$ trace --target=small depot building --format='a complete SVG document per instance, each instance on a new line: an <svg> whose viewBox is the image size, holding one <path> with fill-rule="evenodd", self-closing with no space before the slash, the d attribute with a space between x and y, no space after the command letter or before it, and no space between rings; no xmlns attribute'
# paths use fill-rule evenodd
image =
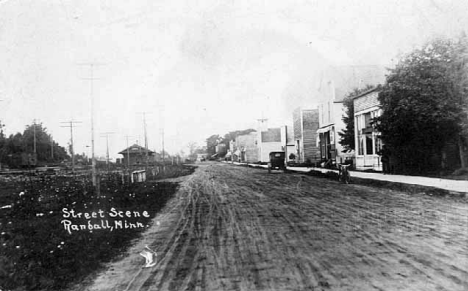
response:
<svg viewBox="0 0 468 291"><path fill-rule="evenodd" d="M148 163L153 165L156 161L156 153L146 148L136 144L133 145L119 152L119 154L123 154L123 165L135 166L144 165L146 164L146 158L148 155Z"/></svg>

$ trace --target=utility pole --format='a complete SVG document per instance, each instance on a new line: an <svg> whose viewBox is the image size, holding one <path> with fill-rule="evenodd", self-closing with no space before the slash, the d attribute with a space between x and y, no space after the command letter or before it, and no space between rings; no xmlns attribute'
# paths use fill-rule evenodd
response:
<svg viewBox="0 0 468 291"><path fill-rule="evenodd" d="M104 65L99 63L90 62L88 63L80 63L77 65L85 66L89 66L90 70L90 76L86 78L80 78L83 80L89 80L90 82L90 88L91 110L91 134L92 168L92 182L93 186L97 187L96 168L95 150L94 137L94 105L93 88L93 84L94 80L98 80L100 79L94 77L94 70L95 66ZM100 196L99 189L98 187L97 189L97 194L98 198Z"/></svg>
<svg viewBox="0 0 468 291"><path fill-rule="evenodd" d="M159 113L161 128L162 146L162 158L163 168L163 172L165 172L165 156L164 139L164 105L160 105Z"/></svg>
<svg viewBox="0 0 468 291"><path fill-rule="evenodd" d="M165 127L161 128L162 142L162 153L163 167L163 171L165 171L165 156L164 141L164 128Z"/></svg>
<svg viewBox="0 0 468 291"><path fill-rule="evenodd" d="M130 163L129 148L129 137L133 137L132 136L126 135L125 138L126 138L127 152L127 160L126 158L127 166L128 171L130 168Z"/></svg>
<svg viewBox="0 0 468 291"><path fill-rule="evenodd" d="M53 139L51 135L49 135L49 137L51 145L51 157L53 161L54 155L54 144Z"/></svg>
<svg viewBox="0 0 468 291"><path fill-rule="evenodd" d="M263 130L267 130L267 123L268 119L263 117L263 111L262 114L262 118L258 119L257 118L258 123L257 136L257 146L260 159L262 159L262 148L263 150L262 141L262 132Z"/></svg>
<svg viewBox="0 0 468 291"><path fill-rule="evenodd" d="M103 132L105 133L101 133L101 137L105 137L106 139L106 161L107 171L109 174L109 147L108 138L110 134L114 134L114 132Z"/></svg>
<svg viewBox="0 0 468 291"><path fill-rule="evenodd" d="M148 147L147 132L146 115L147 113L151 113L149 112L140 112L138 113L143 114L143 124L144 130L145 148L145 171L148 171L148 164L149 160L148 153Z"/></svg>
<svg viewBox="0 0 468 291"><path fill-rule="evenodd" d="M75 171L75 166L74 153L74 149L73 132L73 128L74 124L81 123L80 121L75 121L71 120L66 122L60 122L62 123L66 123L69 125L64 125L60 127L69 127L70 129L71 140L70 138L71 146L70 151L72 159L72 172L74 175Z"/></svg>
<svg viewBox="0 0 468 291"><path fill-rule="evenodd" d="M33 137L34 135L33 140L33 152L35 156L36 154L36 119L34 119L33 122Z"/></svg>

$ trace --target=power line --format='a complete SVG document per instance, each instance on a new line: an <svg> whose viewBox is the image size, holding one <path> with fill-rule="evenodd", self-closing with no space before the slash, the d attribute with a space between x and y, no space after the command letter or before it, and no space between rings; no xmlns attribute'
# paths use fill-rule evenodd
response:
<svg viewBox="0 0 468 291"><path fill-rule="evenodd" d="M70 146L71 144L70 151L72 159L72 173L75 173L75 169L74 154L74 149L73 132L73 128L75 124L81 123L81 121L77 121L69 120L71 121L62 122L60 123L65 123L69 125L64 125L60 127L69 127L70 129L70 137L71 135L70 142Z"/></svg>
<svg viewBox="0 0 468 291"><path fill-rule="evenodd" d="M36 119L34 119L33 122L33 152L35 156L37 152L36 149Z"/></svg>
<svg viewBox="0 0 468 291"><path fill-rule="evenodd" d="M101 137L105 137L106 139L106 162L107 170L109 173L109 147L108 138L110 134L114 134L114 132L103 132L105 133L101 133Z"/></svg>
<svg viewBox="0 0 468 291"><path fill-rule="evenodd" d="M165 172L165 146L164 137L165 139L164 130L164 126L165 128L164 121L164 104L162 105L157 106L159 109L159 115L161 127L160 132L161 136L162 148L162 158L163 168L163 172Z"/></svg>
<svg viewBox="0 0 468 291"><path fill-rule="evenodd" d="M86 80L90 81L90 87L91 109L91 137L92 159L92 183L94 187L99 186L97 185L96 170L95 147L94 138L94 105L93 86L94 80L98 80L100 79L94 77L94 72L95 66L100 66L105 65L105 64L93 62L89 62L87 63L79 63L76 65L85 66L89 66L90 70L90 76L86 78L81 78L82 80ZM99 187L97 187L97 192L98 190L97 196L100 196L99 189Z"/></svg>
<svg viewBox="0 0 468 291"><path fill-rule="evenodd" d="M54 157L54 142L53 140L52 135L49 134L49 138L51 146L51 158L53 161Z"/></svg>
<svg viewBox="0 0 468 291"><path fill-rule="evenodd" d="M148 113L152 113L150 112L139 112L136 114L143 114L143 124L144 130L145 148L145 165L147 171L148 165L148 147L147 132L146 115Z"/></svg>

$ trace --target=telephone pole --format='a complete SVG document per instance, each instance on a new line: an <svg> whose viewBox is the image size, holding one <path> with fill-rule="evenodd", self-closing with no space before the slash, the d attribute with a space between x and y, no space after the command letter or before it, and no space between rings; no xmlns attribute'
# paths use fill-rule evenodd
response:
<svg viewBox="0 0 468 291"><path fill-rule="evenodd" d="M133 136L125 135L127 148L127 156L126 160L127 164L127 170L131 169L130 168L130 163L129 148L129 137L131 137Z"/></svg>
<svg viewBox="0 0 468 291"><path fill-rule="evenodd" d="M83 78L80 79L85 80L91 81L90 82L90 88L91 110L91 141L92 161L92 182L93 186L97 187L96 169L95 149L94 136L94 105L93 86L94 80L98 80L100 79L94 77L94 70L96 66L104 65L104 64L92 62L88 62L90 63L80 63L76 65L85 66L89 66L90 72L90 73L89 77ZM98 191L97 195L98 197L100 196L99 189L98 187Z"/></svg>
<svg viewBox="0 0 468 291"><path fill-rule="evenodd" d="M82 123L79 121L75 121L71 120L66 122L62 122L60 123L65 123L69 125L64 125L60 127L69 127L70 129L70 134L71 138L70 139L71 145L70 150L72 161L72 172L74 175L75 171L75 166L74 153L74 149L73 132L73 128L75 124L80 123Z"/></svg>
<svg viewBox="0 0 468 291"><path fill-rule="evenodd" d="M54 155L54 144L53 139L51 135L49 135L50 142L51 146L51 157L53 161Z"/></svg>
<svg viewBox="0 0 468 291"><path fill-rule="evenodd" d="M161 128L162 142L162 155L163 167L163 171L165 171L165 157L164 142L164 127Z"/></svg>
<svg viewBox="0 0 468 291"><path fill-rule="evenodd" d="M159 108L159 114L161 127L160 134L161 132L162 144L162 156L163 168L163 172L165 172L165 157L164 140L164 105L160 105Z"/></svg>
<svg viewBox="0 0 468 291"><path fill-rule="evenodd" d="M147 113L151 113L149 112L139 112L139 114L143 114L143 124L144 130L145 148L145 169L147 172L148 168L148 158L149 160L148 153L148 147L147 132L146 115Z"/></svg>
<svg viewBox="0 0 468 291"><path fill-rule="evenodd" d="M109 173L109 147L108 138L110 134L114 134L114 132L103 132L105 133L101 133L101 137L105 137L106 139L106 165L108 173Z"/></svg>
<svg viewBox="0 0 468 291"><path fill-rule="evenodd" d="M33 152L35 156L36 154L36 119L34 119L33 122Z"/></svg>

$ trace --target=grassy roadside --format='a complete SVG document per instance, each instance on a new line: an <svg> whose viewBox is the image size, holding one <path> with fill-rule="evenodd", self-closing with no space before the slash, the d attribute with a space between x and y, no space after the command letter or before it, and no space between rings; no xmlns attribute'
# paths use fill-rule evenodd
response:
<svg viewBox="0 0 468 291"><path fill-rule="evenodd" d="M54 177L39 181L34 181L28 184L14 182L0 183L0 201L8 207L0 210L0 290L61 290L85 277L101 267L103 263L109 261L128 247L131 241L142 233L150 224L152 219L165 205L177 190L178 184L165 182L155 182L128 184L123 184L118 180L109 179L101 183L101 197L94 196L90 186L84 182L70 177ZM169 174L173 176L190 174L193 170L171 168Z"/></svg>

